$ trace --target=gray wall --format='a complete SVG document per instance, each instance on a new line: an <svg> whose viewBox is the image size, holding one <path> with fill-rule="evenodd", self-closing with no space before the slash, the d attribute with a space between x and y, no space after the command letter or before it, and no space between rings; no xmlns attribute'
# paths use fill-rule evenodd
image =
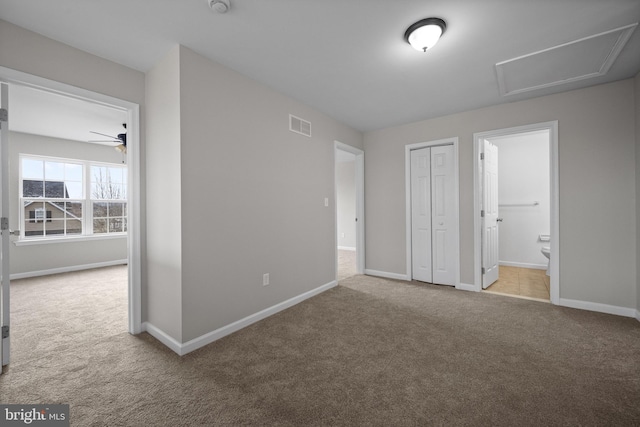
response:
<svg viewBox="0 0 640 427"><path fill-rule="evenodd" d="M147 235L147 264L148 274L147 293L148 321L180 342L182 335L182 311L181 307L182 291L182 221L181 168L180 87L179 50L177 46L146 75L147 134L146 167L147 181L146 193L147 215L146 219Z"/></svg>
<svg viewBox="0 0 640 427"><path fill-rule="evenodd" d="M355 173L356 169L355 160L351 161L340 162L336 164L336 171L337 225L337 242L339 247L356 248L356 186ZM344 232L344 237L341 236Z"/></svg>
<svg viewBox="0 0 640 427"><path fill-rule="evenodd" d="M334 160L334 139L362 149L362 135L319 112L182 47L178 47L148 75L147 96L149 110L148 149L148 164L149 306L149 321L162 329L166 326L154 323L163 312L166 319L182 316L181 334L169 329L165 331L175 339L186 342L330 282L335 279ZM152 182L163 170L173 177L164 181L180 185L179 195L164 196L162 203L171 201L180 206L179 221L181 244L173 231L168 237L159 237L177 218L162 221L155 207L163 185ZM181 293L176 296L174 272L166 286L174 298L154 299L154 288L162 279L162 257L154 255L175 251L168 246L180 244ZM313 137L309 138L289 131L289 113L311 121ZM167 102L180 111L158 111ZM262 286L263 273L270 273L270 286ZM324 207L324 197L330 198L330 206ZM179 95L174 89L179 82Z"/></svg>
<svg viewBox="0 0 640 427"><path fill-rule="evenodd" d="M633 79L609 84L485 108L372 132L365 134L366 228L366 265L368 269L405 274L405 204L404 145L456 136L460 138L460 249L461 283L473 284L473 133L555 120L559 121L560 249L560 297L629 308L634 307L636 298L636 205L634 146L634 102Z"/></svg>
<svg viewBox="0 0 640 427"><path fill-rule="evenodd" d="M127 237L123 236L118 238L87 241L63 242L21 246L10 245L10 270L12 275L49 270L53 269L86 265L127 259ZM10 190L10 227L16 231L23 226L19 223L19 154L28 154L73 159L87 160L121 164L121 155L110 147L14 132L10 132L9 136ZM17 241L18 237L12 237L12 241Z"/></svg>
<svg viewBox="0 0 640 427"><path fill-rule="evenodd" d="M636 143L635 147L636 173L636 216L637 226L636 233L637 237L636 244L637 257L636 258L637 280L637 286L636 295L637 301L636 310L636 316L640 321L640 73L638 73L634 79L635 97L635 139Z"/></svg>

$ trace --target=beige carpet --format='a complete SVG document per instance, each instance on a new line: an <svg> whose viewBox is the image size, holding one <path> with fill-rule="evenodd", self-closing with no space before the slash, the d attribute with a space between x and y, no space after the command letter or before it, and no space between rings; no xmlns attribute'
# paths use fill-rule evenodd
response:
<svg viewBox="0 0 640 427"><path fill-rule="evenodd" d="M342 250L338 250L338 272L337 276L338 280L342 280L357 274L356 255L356 251Z"/></svg>
<svg viewBox="0 0 640 427"><path fill-rule="evenodd" d="M452 288L354 276L333 289L181 358L144 333L134 337L123 331L126 318L107 327L96 321L99 330L82 332L89 321L107 318L117 311L124 287L108 277L118 269L96 271L97 276L72 288L72 279L63 275L19 291L12 289L13 300L22 310L14 313L14 363L0 379L1 403L70 403L72 425L190 426L201 425L374 425L378 426L425 425L640 425L640 323L633 319L556 307L548 304L481 293L457 291ZM47 311L52 304L46 303L45 293L58 299L60 307L89 305L92 313L64 315L51 319L51 327L59 333L23 338L32 316L39 325L42 316L30 302L42 300ZM98 300L108 313L100 313L93 303Z"/></svg>

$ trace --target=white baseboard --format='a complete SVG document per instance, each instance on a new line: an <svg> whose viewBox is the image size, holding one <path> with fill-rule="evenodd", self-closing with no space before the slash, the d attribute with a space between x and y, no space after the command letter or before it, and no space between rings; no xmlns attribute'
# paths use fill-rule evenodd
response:
<svg viewBox="0 0 640 427"><path fill-rule="evenodd" d="M29 272L10 274L10 280L14 280L33 277L64 273L91 269L111 266L120 265L124 265L128 263L128 259L124 259L118 260L88 264L71 266Z"/></svg>
<svg viewBox="0 0 640 427"><path fill-rule="evenodd" d="M176 353L182 356L181 350L182 344L170 336L160 329L156 327L152 324L148 322L143 322L142 327L142 332L146 331L147 332L159 341L168 347Z"/></svg>
<svg viewBox="0 0 640 427"><path fill-rule="evenodd" d="M179 355L184 355L189 353L224 337L279 312L332 288L338 284L336 280L326 284L280 303L227 325L184 343L180 343L159 329L147 322L143 325L146 331Z"/></svg>
<svg viewBox="0 0 640 427"><path fill-rule="evenodd" d="M338 246L337 248L338 250L353 251L354 251L355 253L356 249L355 247L343 246Z"/></svg>
<svg viewBox="0 0 640 427"><path fill-rule="evenodd" d="M503 261L499 261L499 265L502 266L516 267L533 269L546 270L548 266L545 264L537 264L523 263L515 262Z"/></svg>
<svg viewBox="0 0 640 427"><path fill-rule="evenodd" d="M636 319L640 322L640 310L636 310L635 315Z"/></svg>
<svg viewBox="0 0 640 427"><path fill-rule="evenodd" d="M479 291L476 287L476 286L472 284L461 283L457 285L456 286L455 288L460 290L477 292Z"/></svg>
<svg viewBox="0 0 640 427"><path fill-rule="evenodd" d="M591 302L560 298L558 305L567 307L599 312L628 317L636 317L638 313L636 309Z"/></svg>
<svg viewBox="0 0 640 427"><path fill-rule="evenodd" d="M410 280L406 274L401 274L388 272L380 271L369 269L365 269L364 272L365 275L375 276L380 277L392 279L399 280L409 281Z"/></svg>

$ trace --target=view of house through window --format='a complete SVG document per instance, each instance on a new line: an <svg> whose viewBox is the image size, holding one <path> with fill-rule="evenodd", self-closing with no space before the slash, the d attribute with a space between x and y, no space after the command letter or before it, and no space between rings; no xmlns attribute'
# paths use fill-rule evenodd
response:
<svg viewBox="0 0 640 427"><path fill-rule="evenodd" d="M84 161L26 156L21 156L20 173L20 192L23 209L21 213L23 228L22 239L35 238L86 235L101 235L111 233L125 233L127 229L127 170L126 166L106 164Z"/></svg>

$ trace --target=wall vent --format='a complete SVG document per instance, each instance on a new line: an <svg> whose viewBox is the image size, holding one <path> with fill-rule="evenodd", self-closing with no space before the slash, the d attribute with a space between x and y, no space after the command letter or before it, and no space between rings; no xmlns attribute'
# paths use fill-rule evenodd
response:
<svg viewBox="0 0 640 427"><path fill-rule="evenodd" d="M290 114L289 116L290 120L290 131L301 134L311 138L311 123L305 120Z"/></svg>

